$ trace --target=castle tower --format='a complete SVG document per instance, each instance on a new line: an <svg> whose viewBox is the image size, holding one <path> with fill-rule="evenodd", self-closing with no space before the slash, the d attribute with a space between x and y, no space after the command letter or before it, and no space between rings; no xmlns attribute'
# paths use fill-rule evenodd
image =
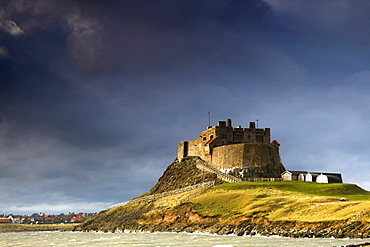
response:
<svg viewBox="0 0 370 247"><path fill-rule="evenodd" d="M207 130L203 131L198 139L188 141L180 142L178 146L178 159L182 159L187 156L198 156L205 161L221 170L226 169L231 169L236 168L244 170L246 177L258 177L262 178L277 177L281 177L281 173L285 171L280 156L279 145L271 144L270 135L270 128L257 128L254 122L249 122L249 128L243 128L240 126L232 127L231 118L224 121L219 121L217 126L209 126Z"/></svg>

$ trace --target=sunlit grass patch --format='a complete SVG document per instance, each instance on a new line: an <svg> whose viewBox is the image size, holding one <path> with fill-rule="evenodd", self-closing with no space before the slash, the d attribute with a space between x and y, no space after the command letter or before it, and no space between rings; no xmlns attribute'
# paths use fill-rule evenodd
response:
<svg viewBox="0 0 370 247"><path fill-rule="evenodd" d="M257 217L264 216L271 220L276 221L286 220L289 221L303 221L312 222L317 221L340 220L354 219L361 220L369 220L370 206L370 193L353 184L321 184L301 182L285 181L280 182L263 182L231 184L231 183L219 185L214 187L204 194L190 201L196 204L195 210L200 214L204 216L221 216L224 218L231 218L241 215L248 217ZM347 201L340 201L344 196Z"/></svg>

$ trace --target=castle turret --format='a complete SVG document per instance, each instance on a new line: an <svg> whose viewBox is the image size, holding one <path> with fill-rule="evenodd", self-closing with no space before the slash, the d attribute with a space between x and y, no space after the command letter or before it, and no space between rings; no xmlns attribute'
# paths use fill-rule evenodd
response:
<svg viewBox="0 0 370 247"><path fill-rule="evenodd" d="M232 123L231 119L227 119L226 122L226 127L232 127Z"/></svg>
<svg viewBox="0 0 370 247"><path fill-rule="evenodd" d="M245 169L247 177L280 177L280 175L285 169L281 162L279 148L276 141L270 145L270 128L261 129L256 127L255 122L249 122L249 128L243 128L240 126L233 128L231 118L224 121L219 121L217 126L210 126L207 130L203 131L198 139L179 143L178 148L178 160L188 156L197 156L219 169L230 169L234 168Z"/></svg>

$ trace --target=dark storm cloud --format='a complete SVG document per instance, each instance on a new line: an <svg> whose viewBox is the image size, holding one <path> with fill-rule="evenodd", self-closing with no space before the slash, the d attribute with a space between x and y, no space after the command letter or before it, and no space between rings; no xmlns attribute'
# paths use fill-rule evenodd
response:
<svg viewBox="0 0 370 247"><path fill-rule="evenodd" d="M346 0L338 1L322 1L314 3L310 1L270 0L266 0L272 9L274 19L278 32L275 31L276 44L280 45L284 52L300 64L305 67L308 72L312 74L317 73L333 78L340 79L348 74L367 69L367 63L370 52L367 45L370 41L370 34L368 31L368 10L370 7L370 2L365 0L355 1ZM337 73L340 71L344 73Z"/></svg>
<svg viewBox="0 0 370 247"><path fill-rule="evenodd" d="M36 1L31 3L26 1L12 1L8 3L6 10L2 17L4 21L11 21L17 24L21 32L31 32L36 30L52 28L56 24L69 30L68 45L70 56L74 58L81 70L88 74L96 74L118 72L123 72L129 76L152 73L165 69L169 72L176 72L189 69L200 69L210 63L223 64L226 60L237 64L245 62L243 56L248 54L240 54L235 49L240 44L225 46L225 42L233 43L235 38L240 41L240 37L233 35L232 32L241 32L249 34L249 39L256 35L255 30L259 27L263 27L269 14L269 7L261 1L162 1L156 2L144 1Z"/></svg>
<svg viewBox="0 0 370 247"><path fill-rule="evenodd" d="M2 99L0 103L1 108L0 113L2 117L4 117L21 125L21 129L33 132L49 132L70 143L90 145L108 144L115 139L109 139L118 133L111 133L105 127L101 129L96 120L104 117L104 110L92 107L95 104L103 105L94 99L86 92L77 85L73 85L52 71L45 64L41 64L23 52L16 54L11 50L13 57L10 59L0 61L0 66L2 70L2 81L0 82L1 90L0 94Z"/></svg>
<svg viewBox="0 0 370 247"><path fill-rule="evenodd" d="M128 76L138 76L142 74L147 75L151 73L164 72L177 73L188 69L201 70L209 63L223 63L222 58L239 63L242 58L229 47L224 46L230 31L252 31L253 24L263 25L263 17L268 13L268 7L261 2L253 1L246 3L242 1L219 2L201 1L161 1L157 2L137 1L122 1L103 4L99 1L80 5L81 14L84 18L83 22L77 21L71 24L77 31L81 25L91 31L75 32L71 35L70 46L73 56L84 71L90 74L113 72L122 72ZM104 18L109 14L110 18ZM90 14L84 15L85 11ZM85 38L90 39L87 43Z"/></svg>
<svg viewBox="0 0 370 247"><path fill-rule="evenodd" d="M179 76L187 79L186 84L193 84L201 77L208 81L224 82L219 77L230 78L227 84L243 84L252 80L259 80L258 85L269 85L282 82L294 84L302 80L304 73L292 59L271 46L270 34L274 26L269 6L262 1L184 1L136 2L126 1L111 1L107 2L97 1L69 1L56 3L60 11L55 13L53 4L38 0L35 6L22 2L13 5L6 17L13 20L16 16L20 27L29 31L51 29L52 23L64 29L66 33L66 48L70 57L84 75L98 76L108 76L114 74L122 76L120 83L130 83L129 87L135 85L143 89L153 84L151 78L147 84L148 78L157 74L175 77L171 80L162 79L161 84L167 86L177 80ZM34 16L35 21L27 25L27 18L22 18L22 14ZM274 81L269 80L274 75ZM228 69L229 75L225 74Z"/></svg>

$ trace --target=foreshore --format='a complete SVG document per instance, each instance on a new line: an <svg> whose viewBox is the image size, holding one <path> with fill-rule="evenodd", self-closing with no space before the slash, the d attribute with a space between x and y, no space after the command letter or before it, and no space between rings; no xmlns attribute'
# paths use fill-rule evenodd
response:
<svg viewBox="0 0 370 247"><path fill-rule="evenodd" d="M0 233L9 232L18 232L37 231L71 231L79 224L0 224Z"/></svg>
<svg viewBox="0 0 370 247"><path fill-rule="evenodd" d="M350 222L346 221L328 222L317 222L313 223L303 222L270 222L266 219L246 219L232 224L228 223L220 223L210 222L188 224L184 222L180 223L144 224L139 224L136 222L132 222L124 224L105 224L89 226L79 225L74 230L80 231L91 231L114 232L120 231L129 232L186 232L190 233L199 232L212 234L225 235L252 236L277 236L295 238L341 238L364 239L369 239L369 224L364 222ZM215 221L221 221L221 219L215 219Z"/></svg>
<svg viewBox="0 0 370 247"><path fill-rule="evenodd" d="M160 227L152 225L148 225L139 227L136 224L136 230L133 229L133 224L131 230L127 229L125 232L135 231L158 232L166 232L164 231L173 232L204 232L222 235L228 234L239 235L243 235L248 233L253 236L254 235L260 235L257 231L262 229L256 225L253 230L249 232L247 231L239 231L243 229L237 227L229 225L209 227L204 226L187 225L187 226L180 224L180 225L169 227ZM0 233L23 232L51 231L66 231L81 230L79 228L80 224L0 224ZM279 234L294 238L299 237L318 237L325 238L329 237L329 235L323 235L319 234L316 236L312 235L308 236L306 231L300 232L302 234L298 234L297 229L292 230L291 228L288 232L286 228L285 234ZM360 244L352 245L348 245L345 247L353 247L370 246L370 243L362 236L357 235L357 236L352 235L351 238L364 238L364 243ZM265 230L263 235L268 236L272 233ZM141 230L137 230L137 228L142 228ZM208 231L204 230L208 228ZM115 232L121 232L116 230ZM315 233L318 234L317 230ZM272 230L271 228L268 230ZM290 232L290 234L286 233Z"/></svg>

